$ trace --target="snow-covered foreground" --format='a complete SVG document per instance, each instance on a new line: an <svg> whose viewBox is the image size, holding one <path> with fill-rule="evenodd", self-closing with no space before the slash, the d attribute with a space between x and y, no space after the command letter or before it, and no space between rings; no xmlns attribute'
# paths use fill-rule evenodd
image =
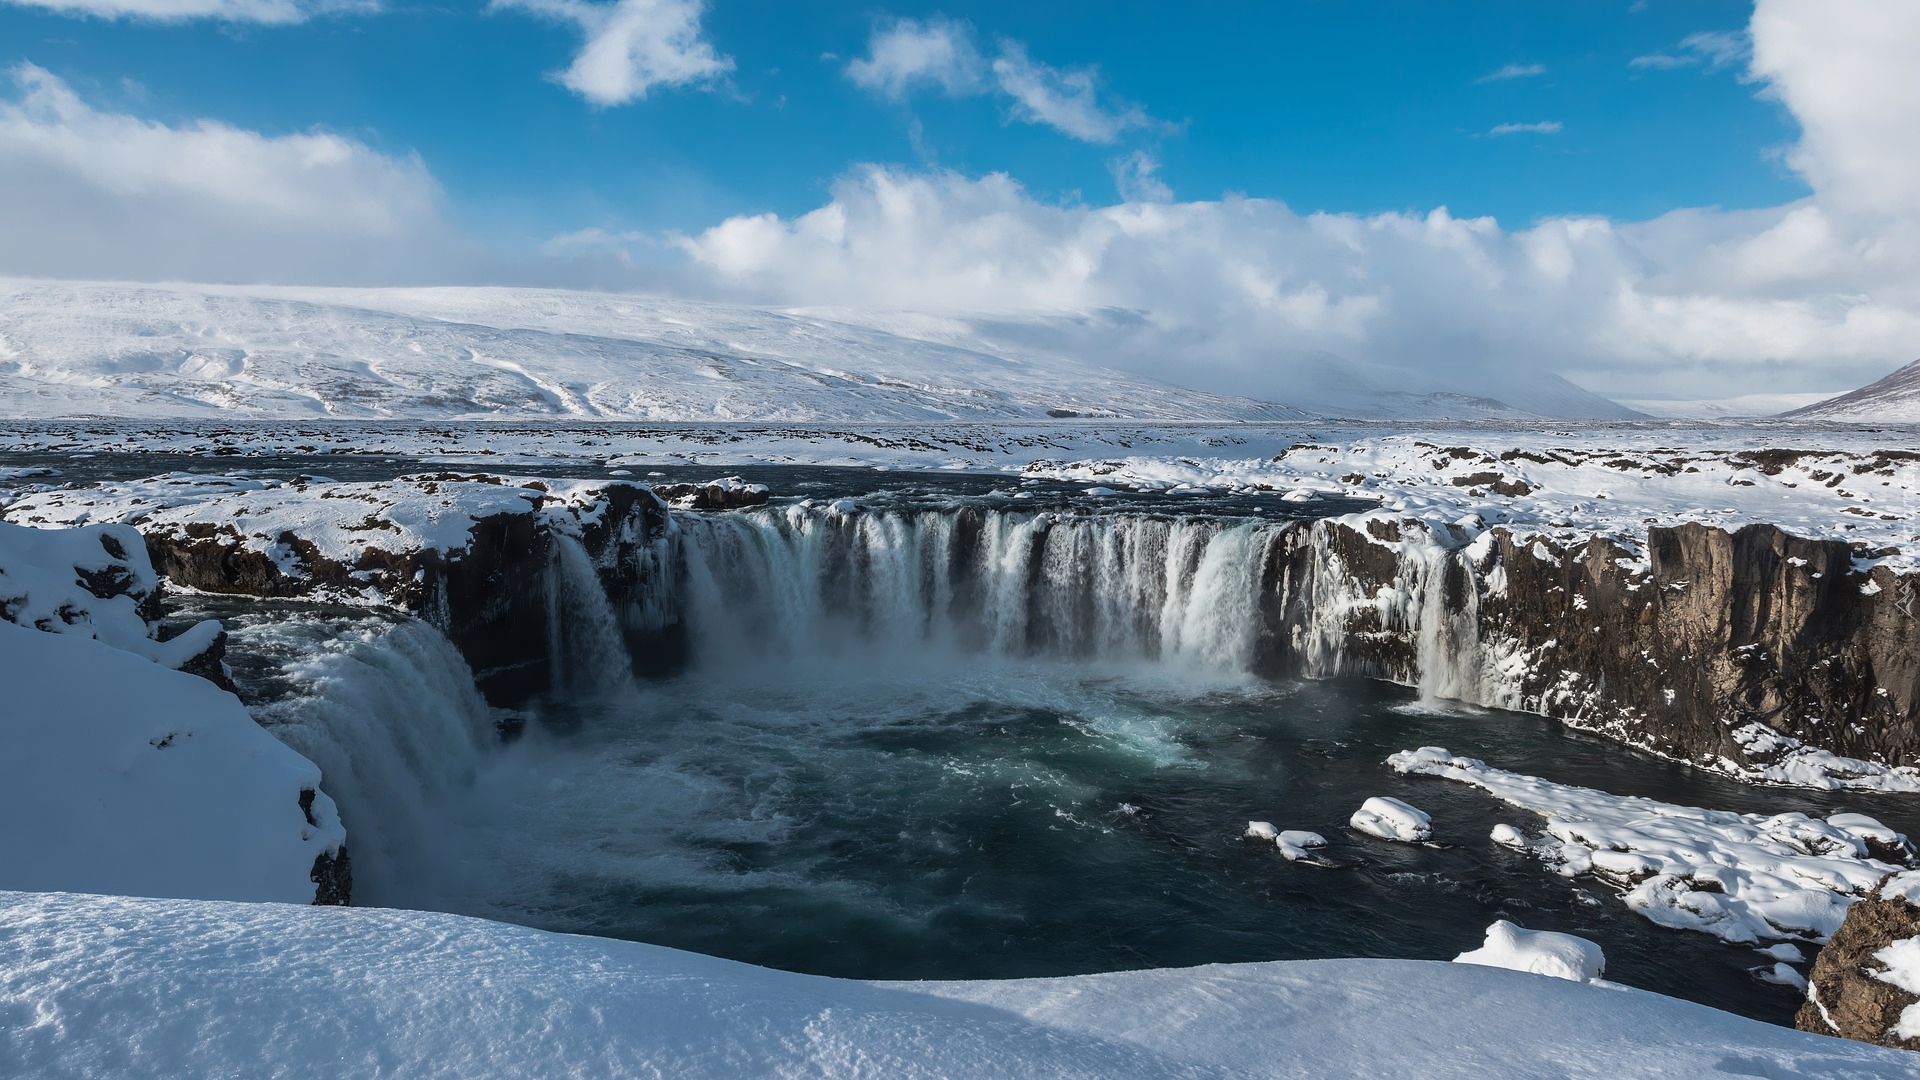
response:
<svg viewBox="0 0 1920 1080"><path fill-rule="evenodd" d="M320 770L257 725L236 697L205 678L176 669L213 645L220 624L207 620L164 642L142 614L159 586L138 533L116 526L39 531L0 522L0 824L0 885L12 888L95 890L140 895L310 901L316 897L316 866L337 856L346 838L331 798L319 790Z"/></svg>
<svg viewBox="0 0 1920 1080"><path fill-rule="evenodd" d="M559 935L455 916L400 911L0 893L0 1075L50 1077L401 1076L465 1078L655 1076L685 1080L769 1077L1006 1078L1408 1077L1495 1080L1526 1077L1819 1076L1842 1080L1920 1076L1920 1060L1907 1053L1799 1033L1655 995L1467 964L1373 960L1270 963L1001 982L869 984L785 973L643 944Z"/></svg>

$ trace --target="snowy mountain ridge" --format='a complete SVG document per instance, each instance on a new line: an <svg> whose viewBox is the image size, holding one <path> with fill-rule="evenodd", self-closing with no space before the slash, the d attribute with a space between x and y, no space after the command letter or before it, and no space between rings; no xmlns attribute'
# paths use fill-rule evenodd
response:
<svg viewBox="0 0 1920 1080"><path fill-rule="evenodd" d="M1119 364L1159 349L1120 313L960 315L842 309L779 309L635 295L502 287L346 288L129 284L0 280L0 397L17 417L457 419L812 422L903 422L1088 418L1188 421L1285 421L1320 416L1391 419L1584 417L1623 418L1639 415L1544 372L1504 379L1498 400L1398 368L1324 355L1271 362L1288 373L1284 404L1173 386L1143 375L1081 361L1088 356Z"/></svg>
<svg viewBox="0 0 1920 1080"><path fill-rule="evenodd" d="M1787 412L1783 416L1796 419L1855 422L1920 423L1920 360L1916 360L1872 383L1841 395Z"/></svg>
<svg viewBox="0 0 1920 1080"><path fill-rule="evenodd" d="M16 281L0 285L0 396L17 416L114 415L126 417L228 416L304 418L734 420L892 422L1080 415L1175 420L1287 420L1306 415L1295 409L1249 399L1184 390L1143 378L1057 358L1003 356L794 313L669 299L524 289L322 289L165 286Z"/></svg>

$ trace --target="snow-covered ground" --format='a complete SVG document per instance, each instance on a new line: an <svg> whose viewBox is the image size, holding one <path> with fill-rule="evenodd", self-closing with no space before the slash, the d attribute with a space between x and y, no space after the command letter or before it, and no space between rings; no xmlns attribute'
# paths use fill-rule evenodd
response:
<svg viewBox="0 0 1920 1080"><path fill-rule="evenodd" d="M1874 848L1887 853L1905 843L1893 830L1862 814L1838 814L1824 820L1797 813L1769 816L1708 810L1570 786L1495 768L1434 746L1394 754L1387 762L1397 772L1447 779L1480 787L1501 800L1546 818L1531 840L1503 832L1495 841L1524 848L1554 871L1569 877L1591 875L1617 887L1628 907L1659 925L1708 933L1736 945L1791 939L1823 943L1838 929L1848 905L1903 868L1870 856Z"/></svg>
<svg viewBox="0 0 1920 1080"><path fill-rule="evenodd" d="M411 912L0 893L0 1074L50 1077L570 1077L641 1076L727 1080L764 1077L1035 1078L1417 1077L1498 1080L1544 1077L1817 1076L1838 1080L1920 1077L1920 1063L1908 1053L1791 1031L1643 992L1466 964L1380 960L1283 962L1013 981L870 984L785 973L638 943L559 935L455 916Z"/></svg>
<svg viewBox="0 0 1920 1080"><path fill-rule="evenodd" d="M1189 390L1043 353L1002 354L964 335L951 344L794 312L645 297L514 289L297 289L0 281L0 398L12 416L400 417L431 421L456 417L885 422L1033 418L1072 414L1202 420L1283 419L1306 414L1274 404Z"/></svg>
<svg viewBox="0 0 1920 1080"><path fill-rule="evenodd" d="M333 803L320 789L320 770L258 726L235 697L202 677L172 669L205 652L221 628L207 621L168 641L156 640L139 607L157 585L138 533L120 526L40 531L0 522L0 823L0 888L86 890L137 895L311 902L316 897L315 860L338 854L345 836Z"/></svg>

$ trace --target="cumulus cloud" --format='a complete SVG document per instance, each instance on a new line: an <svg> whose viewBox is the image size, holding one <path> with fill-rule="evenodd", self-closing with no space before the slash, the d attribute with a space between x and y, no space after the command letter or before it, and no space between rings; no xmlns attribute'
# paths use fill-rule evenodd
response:
<svg viewBox="0 0 1920 1080"><path fill-rule="evenodd" d="M206 120L176 127L91 107L55 74L23 64L10 71L16 93L0 100L0 273L46 276L301 281L417 280L445 274L460 246L441 220L441 190L418 159L384 155L356 141L323 132L270 136Z"/></svg>
<svg viewBox="0 0 1920 1080"><path fill-rule="evenodd" d="M316 15L344 11L372 11L378 8L377 0L0 0L18 6L39 8L67 15L171 21L182 21L202 18L233 22L272 24L298 23Z"/></svg>
<svg viewBox="0 0 1920 1080"><path fill-rule="evenodd" d="M1785 206L1746 211L1684 210L1639 223L1586 215L1552 218L1518 229L1447 213L1304 214L1269 199L1168 202L1151 184L1150 157L1113 163L1127 200L1109 207L1037 200L1010 177L865 167L844 178L824 205L806 214L739 216L677 243L718 292L768 303L900 307L963 314L983 325L1026 326L1021 339L1207 388L1287 399L1305 364L1320 352L1423 372L1458 389L1495 395L1517 373L1550 369L1620 396L1721 396L1753 390L1836 390L1867 381L1920 354L1920 143L1907 136L1920 109L1920 7L1894 0L1760 0L1751 25L1752 78L1793 113L1804 133L1786 156L1816 194ZM1552 133L1552 122L1511 129Z"/></svg>
<svg viewBox="0 0 1920 1080"><path fill-rule="evenodd" d="M1487 134L1494 136L1501 136L1513 134L1558 134L1564 129L1561 121L1541 121L1529 123L1504 123L1494 126Z"/></svg>
<svg viewBox="0 0 1920 1080"><path fill-rule="evenodd" d="M968 25L939 17L923 20L892 18L874 26L867 55L849 62L844 71L853 83L897 101L915 89L934 86L953 96L998 94L1007 99L1013 118L1053 128L1077 140L1100 144L1114 144L1125 131L1160 126L1138 106L1101 97L1096 68L1063 69L1033 59L1023 43L1003 38L993 59L986 61Z"/></svg>
<svg viewBox="0 0 1920 1080"><path fill-rule="evenodd" d="M1546 73L1547 69L1544 65L1536 63L1528 64L1511 63L1475 81L1479 83L1485 83L1538 76Z"/></svg>
<svg viewBox="0 0 1920 1080"><path fill-rule="evenodd" d="M491 10L518 10L575 26L586 38L569 67L554 76L556 80L594 105L613 106L644 98L654 87L711 83L734 69L733 59L719 54L703 36L704 0L615 0L599 3L582 0L493 0Z"/></svg>

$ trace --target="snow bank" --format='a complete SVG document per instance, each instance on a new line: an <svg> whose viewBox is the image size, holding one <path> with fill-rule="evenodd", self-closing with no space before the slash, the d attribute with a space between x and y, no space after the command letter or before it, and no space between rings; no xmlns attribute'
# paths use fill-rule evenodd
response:
<svg viewBox="0 0 1920 1080"><path fill-rule="evenodd" d="M44 530L0 522L0 620L37 630L89 638L176 669L207 650L221 631L218 622L206 621L169 640L157 641L148 609L157 595L158 583L139 532L125 525L97 525L82 529Z"/></svg>
<svg viewBox="0 0 1920 1080"><path fill-rule="evenodd" d="M774 971L649 945L555 934L430 912L0 894L0 1074L74 1077L460 1077L662 1076L688 1080L776 1077L1223 1079L1230 1077L1606 1078L1738 1074L1865 1080L1915 1075L1905 1052L1808 1035L1635 990L1598 987L1461 964L1376 960L1250 964L999 982L865 984Z"/></svg>
<svg viewBox="0 0 1920 1080"><path fill-rule="evenodd" d="M1503 801L1546 817L1544 830L1525 847L1564 876L1591 875L1616 887L1629 907L1659 925L1709 933L1733 944L1788 939L1824 942L1838 929L1848 905L1902 868L1869 856L1868 837L1899 836L1866 815L1837 815L1834 822L1795 813L1765 816L1700 809L1566 785L1494 768L1434 746L1392 754L1386 761L1396 772L1438 777L1478 786Z"/></svg>
<svg viewBox="0 0 1920 1080"><path fill-rule="evenodd" d="M1354 829L1381 839L1411 843L1429 840L1432 836L1431 816L1400 800L1389 797L1371 797L1354 813L1349 823Z"/></svg>
<svg viewBox="0 0 1920 1080"><path fill-rule="evenodd" d="M1487 930L1483 947L1458 955L1453 962L1528 972L1576 982L1590 982L1604 974L1605 963L1603 951L1596 943L1574 935L1549 931L1531 931L1506 920L1497 920Z"/></svg>
<svg viewBox="0 0 1920 1080"><path fill-rule="evenodd" d="M39 632L0 622L0 823L0 888L81 891L148 896L313 902L316 859L340 851L345 836L332 801L318 791L319 769L254 723L236 698L207 681L80 635Z"/></svg>

